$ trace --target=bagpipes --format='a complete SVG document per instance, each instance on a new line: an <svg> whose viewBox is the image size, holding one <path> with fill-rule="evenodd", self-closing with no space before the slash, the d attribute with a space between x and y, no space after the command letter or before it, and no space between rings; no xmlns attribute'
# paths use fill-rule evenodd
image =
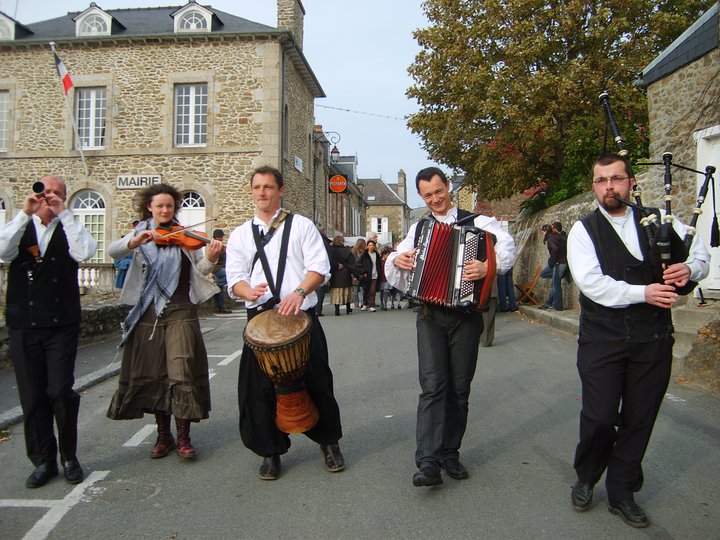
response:
<svg viewBox="0 0 720 540"><path fill-rule="evenodd" d="M641 214L640 223L644 231L649 247L648 257L657 281L663 283L662 275L665 268L676 263L683 262L687 259L696 231L697 222L711 182L713 187L713 209L715 213L715 189L713 175L717 169L713 166L707 166L704 172L673 163L671 152L665 152L662 157L662 162L637 163L643 166L663 165L664 169L664 190L665 216L660 224L658 209L644 207L641 200L641 194L636 182L632 193L635 203L616 197L615 199L638 210ZM693 215L685 237L681 239L672 225L674 218L672 211L672 167L704 175L704 181L698 194L696 206L693 210ZM603 92L599 97L606 119L606 129L608 125L618 148L618 154L627 158L628 153L624 146L623 140L613 114L607 92ZM712 247L720 246L720 231L718 227L717 213L712 222L710 243ZM698 285L690 280L684 287L676 287L678 294L687 295ZM631 170L630 178L635 179Z"/></svg>

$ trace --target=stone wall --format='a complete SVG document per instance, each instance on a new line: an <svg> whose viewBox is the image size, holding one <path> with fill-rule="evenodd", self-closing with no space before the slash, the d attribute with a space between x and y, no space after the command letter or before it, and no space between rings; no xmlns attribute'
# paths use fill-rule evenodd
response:
<svg viewBox="0 0 720 540"><path fill-rule="evenodd" d="M696 164L696 144L693 136L697 131L720 125L720 48L716 48L701 58L650 85L647 90L651 142L650 147L650 161L661 162L663 152L672 152L674 162L702 171L707 164ZM675 197L673 213L679 216L685 223L689 222L697 197L696 185L701 176L688 172L673 169L673 193ZM663 190L663 167L654 167L637 178L643 193L643 203L647 206L658 206L662 204ZM720 168L720 164L714 163L716 167Z"/></svg>
<svg viewBox="0 0 720 540"><path fill-rule="evenodd" d="M130 222L137 217L131 203L136 191L116 189L116 176L123 174L153 174L184 191L197 191L206 201L206 217L218 217L215 223L206 227L230 230L253 215L249 186L249 175L255 167L266 164L281 168L280 153L281 114L281 44L274 40L183 36L165 40L81 42L59 44L59 51L77 87L94 85L107 86L108 110L106 149L84 151L90 174L85 176L79 153L72 149L72 127L51 54L46 46L8 47L0 49L0 89L11 90L12 139L8 153L0 157L0 195L6 203L8 220L18 211L33 182L48 171L67 178L69 198L87 188L98 192L104 199L106 210L105 238L109 242L125 233ZM308 143L313 124L313 98L292 61L285 65L285 101L291 104L289 155L304 156L304 172L290 172L287 207L310 216L312 199ZM173 95L175 83L207 82L208 86L208 134L206 147L173 147Z"/></svg>

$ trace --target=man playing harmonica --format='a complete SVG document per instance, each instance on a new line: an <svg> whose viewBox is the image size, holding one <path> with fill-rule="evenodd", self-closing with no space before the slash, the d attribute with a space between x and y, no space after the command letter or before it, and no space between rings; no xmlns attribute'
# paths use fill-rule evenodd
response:
<svg viewBox="0 0 720 540"><path fill-rule="evenodd" d="M479 342L483 327L482 313L478 311L466 312L424 303L417 317L417 338L419 379L421 390L418 403L416 436L417 444L415 459L418 470L413 477L414 486L433 486L443 482L439 469L444 468L449 477L460 480L468 478L468 471L459 459L459 450L467 423L469 393L476 366ZM427 219L434 219L442 223L452 224L471 214L455 208L451 199L449 181L441 169L430 167L420 171L416 178L416 188L432 214ZM395 288L407 290L409 275L414 266L417 249L416 231L419 222L411 226L406 237L388 257L385 266L387 280ZM477 216L472 225L492 233L497 239L495 247L498 272L509 270L514 263L515 253L513 240L493 217ZM467 280L480 280L486 276L487 263L475 260L466 262L463 278Z"/></svg>
<svg viewBox="0 0 720 540"><path fill-rule="evenodd" d="M645 512L635 503L633 493L641 489L643 482L641 463L661 404L669 382L672 362L673 330L670 308L675 304L678 295L674 287L707 277L710 254L700 237L695 237L686 260L663 269L662 283L655 282L648 241L640 225L640 212L627 206L615 197L628 200L635 182L628 161L620 155L610 154L599 158L593 166L592 187L598 202L598 208L574 224L568 238L568 262L574 280L580 291L581 310L577 358L577 365L582 385L582 409L580 419L580 440L576 450L574 465L578 478L571 492L572 507L579 512L588 510L592 504L593 487L607 468L606 485L610 513L617 514L632 527L646 527L649 522ZM672 225L682 238L687 228L675 219Z"/></svg>

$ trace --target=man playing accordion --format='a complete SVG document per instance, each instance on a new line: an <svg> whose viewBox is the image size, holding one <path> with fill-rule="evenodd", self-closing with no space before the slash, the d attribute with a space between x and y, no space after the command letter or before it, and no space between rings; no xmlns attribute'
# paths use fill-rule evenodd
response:
<svg viewBox="0 0 720 540"><path fill-rule="evenodd" d="M482 312L475 310L458 310L431 303L424 303L417 317L417 337L419 380L421 388L418 405L416 435L417 445L415 459L418 470L413 477L414 486L433 486L443 482L439 469L444 468L448 476L458 480L468 478L468 472L459 459L459 450L467 422L469 391L476 367L479 341L483 328ZM430 167L420 171L416 178L416 189L431 212L430 218L442 223L452 224L471 215L453 206L449 182L441 169ZM406 291L417 253L416 231L423 220L411 226L406 237L388 257L385 266L387 280L395 288ZM515 253L513 240L493 217L476 216L471 224L496 236L495 257L498 272L509 270L514 263ZM471 260L464 265L463 280L482 280L488 271L486 262Z"/></svg>

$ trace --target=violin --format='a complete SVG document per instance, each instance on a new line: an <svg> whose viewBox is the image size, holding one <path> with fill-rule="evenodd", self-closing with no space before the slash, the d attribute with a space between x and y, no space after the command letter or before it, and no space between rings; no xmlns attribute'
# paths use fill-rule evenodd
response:
<svg viewBox="0 0 720 540"><path fill-rule="evenodd" d="M156 245L161 246L167 246L176 245L191 250L196 250L200 249L211 242L206 233L199 231L192 231L187 228L180 225L173 225L171 226L166 225L159 226L154 230L161 235L154 240Z"/></svg>

